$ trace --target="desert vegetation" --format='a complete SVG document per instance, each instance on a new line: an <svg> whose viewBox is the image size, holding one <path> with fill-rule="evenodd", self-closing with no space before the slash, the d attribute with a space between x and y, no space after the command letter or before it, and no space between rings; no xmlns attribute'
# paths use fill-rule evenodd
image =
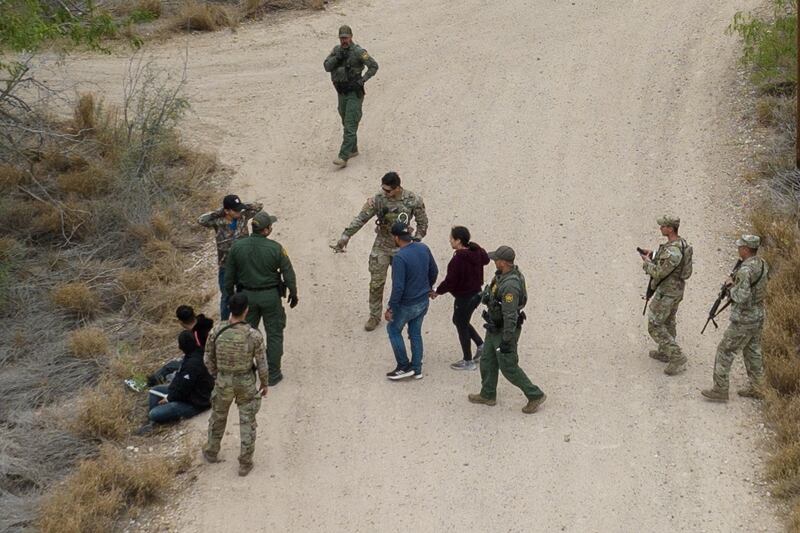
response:
<svg viewBox="0 0 800 533"><path fill-rule="evenodd" d="M797 67L796 28L797 18L796 3L784 0L771 0L766 10L758 13L738 14L730 29L743 39L743 62L751 72L751 81L758 94L754 103L754 114L765 148L756 154L757 167L750 179L754 187L760 187L762 200L752 211L751 220L754 232L762 236L765 243L762 252L772 268L767 301L768 316L764 331L763 342L767 380L764 414L774 432L775 448L767 467L768 475L774 483L773 494L789 501L792 507L789 530L800 533L800 171L795 166Z"/></svg>

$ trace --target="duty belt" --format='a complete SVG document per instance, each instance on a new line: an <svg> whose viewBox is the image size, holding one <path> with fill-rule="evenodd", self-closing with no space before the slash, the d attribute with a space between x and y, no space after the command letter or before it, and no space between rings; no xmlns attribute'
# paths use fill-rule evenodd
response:
<svg viewBox="0 0 800 533"><path fill-rule="evenodd" d="M242 286L242 290L253 291L255 292L276 289L277 285L276 286L262 287L251 288L251 287Z"/></svg>

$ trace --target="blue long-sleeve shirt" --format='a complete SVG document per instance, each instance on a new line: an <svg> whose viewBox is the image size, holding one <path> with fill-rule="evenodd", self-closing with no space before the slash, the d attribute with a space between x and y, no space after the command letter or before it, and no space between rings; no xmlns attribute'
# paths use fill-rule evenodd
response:
<svg viewBox="0 0 800 533"><path fill-rule="evenodd" d="M413 242L398 250L392 260L392 290L389 302L389 309L394 310L401 306L409 306L419 304L429 297L429 293L438 276L438 268L430 250L424 243Z"/></svg>

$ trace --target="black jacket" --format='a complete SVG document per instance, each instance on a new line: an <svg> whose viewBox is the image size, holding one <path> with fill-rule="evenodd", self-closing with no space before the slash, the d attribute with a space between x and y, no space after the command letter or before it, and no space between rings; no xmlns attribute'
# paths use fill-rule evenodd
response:
<svg viewBox="0 0 800 533"><path fill-rule="evenodd" d="M196 323L192 329L192 331L200 348L204 351L208 335L214 324L213 320L206 317L202 313L196 316Z"/></svg>
<svg viewBox="0 0 800 533"><path fill-rule="evenodd" d="M201 409L207 409L210 405L210 398L214 385L214 379L209 373L203 361L203 350L197 346L194 333L186 330L179 337L179 347L185 354L178 371L169 386L167 399L171 402L176 401L191 404Z"/></svg>

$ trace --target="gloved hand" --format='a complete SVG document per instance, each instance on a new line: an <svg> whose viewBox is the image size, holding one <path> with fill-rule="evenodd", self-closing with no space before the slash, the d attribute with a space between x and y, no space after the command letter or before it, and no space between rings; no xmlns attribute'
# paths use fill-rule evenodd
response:
<svg viewBox="0 0 800 533"><path fill-rule="evenodd" d="M296 307L299 302L299 297L295 294L290 294L288 298L289 305L292 309Z"/></svg>
<svg viewBox="0 0 800 533"><path fill-rule="evenodd" d="M506 340L500 342L499 348L501 353L511 353L513 350L513 346L511 341L504 341Z"/></svg>
<svg viewBox="0 0 800 533"><path fill-rule="evenodd" d="M335 253L342 253L346 251L346 247L349 241L349 237L343 233L339 240L334 244L329 245Z"/></svg>

